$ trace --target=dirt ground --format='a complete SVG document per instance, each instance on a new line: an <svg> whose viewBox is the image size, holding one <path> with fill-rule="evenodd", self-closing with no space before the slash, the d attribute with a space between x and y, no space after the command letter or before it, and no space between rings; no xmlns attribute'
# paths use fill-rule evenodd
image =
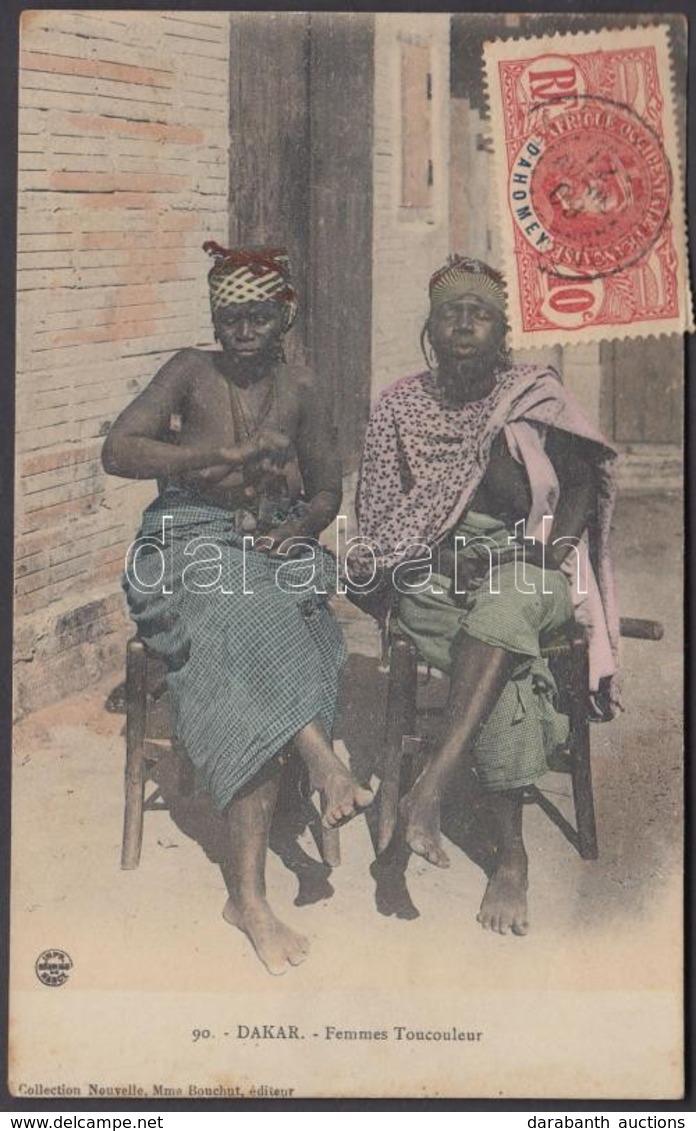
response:
<svg viewBox="0 0 696 1131"><path fill-rule="evenodd" d="M447 844L453 866L445 873L413 858L399 902L379 911L369 867L373 854L367 824L358 818L341 832L343 864L331 874L318 862L308 833L300 837L302 865L270 855L269 892L277 912L312 941L310 961L278 980L265 974L244 937L222 921L221 825L202 794L177 799L173 758L164 753L158 774L171 810L146 813L142 862L136 871L120 871L124 715L104 709L122 675L20 722L15 738L12 853L12 1061L14 1082L47 1078L44 1042L51 1027L52 1080L142 1081L149 1095L154 1081L246 1079L294 1080L303 1094L510 1095L676 1095L680 1079L682 603L681 499L676 495L622 496L617 510L615 541L621 613L661 620L666 630L662 642L624 641L625 713L617 722L592 728L593 765L600 848L599 862L585 862L535 805L524 813L530 864L532 932L526 939L491 937L475 921L485 882L483 870L456 844ZM337 729L338 749L359 770L372 762L381 739L386 677L379 667L377 633L371 622L347 606L339 609L350 651ZM352 1024L356 1016L368 1027L459 1022L491 1034L487 1050L453 1061L448 1049L434 1061L403 1041L383 1044L378 1075L373 1044L349 1049L323 1035L323 1026ZM314 1053L299 1058L286 1042L235 1050L235 1059L201 1050L215 1038L191 1038L193 1027L224 1025L228 1016L280 1022L279 1009L310 1027ZM47 990L36 981L34 961L48 946L64 948L74 962L68 986ZM548 774L541 787L570 816L570 782L564 775Z"/></svg>

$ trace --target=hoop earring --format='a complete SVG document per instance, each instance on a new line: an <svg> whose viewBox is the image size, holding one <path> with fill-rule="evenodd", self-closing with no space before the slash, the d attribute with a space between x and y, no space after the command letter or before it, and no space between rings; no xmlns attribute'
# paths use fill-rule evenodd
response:
<svg viewBox="0 0 696 1131"><path fill-rule="evenodd" d="M287 364L287 358L284 347L283 337L279 336L269 347L269 358L272 364Z"/></svg>
<svg viewBox="0 0 696 1131"><path fill-rule="evenodd" d="M420 337L420 344L422 353L429 371L432 372L437 368L437 358L429 338L429 327L427 321L423 327Z"/></svg>

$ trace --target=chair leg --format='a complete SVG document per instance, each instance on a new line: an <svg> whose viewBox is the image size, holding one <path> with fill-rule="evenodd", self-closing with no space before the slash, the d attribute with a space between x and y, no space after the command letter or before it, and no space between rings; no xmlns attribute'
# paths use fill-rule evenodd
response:
<svg viewBox="0 0 696 1131"><path fill-rule="evenodd" d="M340 828L334 828L328 829L321 826L321 837L320 852L323 863L329 867L334 868L340 866L341 862L340 835Z"/></svg>
<svg viewBox="0 0 696 1131"><path fill-rule="evenodd" d="M598 847L591 770L590 743L590 727L587 712L588 676L588 652L585 642L573 643L570 667L570 720L573 736L571 776L580 857L587 860L598 859Z"/></svg>
<svg viewBox="0 0 696 1131"><path fill-rule="evenodd" d="M142 844L145 773L145 742L147 705L146 696L146 668L147 660L144 647L140 641L131 640L127 647L126 682L126 753L124 822L121 861L122 869L135 869L139 864Z"/></svg>
<svg viewBox="0 0 696 1131"><path fill-rule="evenodd" d="M331 868L338 867L341 863L340 840L340 828L327 829L322 825L319 807L309 795L309 777L306 769L297 756L285 763L281 776L277 806L277 813L293 815L309 828L322 860L324 864ZM294 836L300 830L297 826Z"/></svg>
<svg viewBox="0 0 696 1131"><path fill-rule="evenodd" d="M416 651L410 641L400 638L392 642L387 702L384 764L379 796L379 812L377 846L378 855L382 853L391 841L396 825L398 804L401 784L403 744L404 736L415 732L416 719L417 665Z"/></svg>
<svg viewBox="0 0 696 1131"><path fill-rule="evenodd" d="M176 753L178 760L178 792L181 797L189 797L195 792L196 779L195 770L193 764L184 749L173 740L172 745Z"/></svg>

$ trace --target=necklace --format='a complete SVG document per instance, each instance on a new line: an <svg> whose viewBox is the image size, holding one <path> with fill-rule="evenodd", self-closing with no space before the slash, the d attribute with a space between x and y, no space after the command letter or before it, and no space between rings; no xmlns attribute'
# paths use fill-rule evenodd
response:
<svg viewBox="0 0 696 1131"><path fill-rule="evenodd" d="M239 441L248 440L258 435L263 425L269 416L275 404L277 418L277 394L275 373L273 373L262 402L257 412L253 412L249 405L244 404L239 390L233 382L228 383L235 433Z"/></svg>
<svg viewBox="0 0 696 1131"><path fill-rule="evenodd" d="M276 426L278 427L278 413L276 376L273 372L261 404L256 412L243 402L239 388L229 380L228 385L235 437L239 444L257 437L275 405ZM255 495L249 499L248 503L235 512L235 525L237 530L246 533L274 525L267 515L275 510L268 498L268 483L257 484Z"/></svg>

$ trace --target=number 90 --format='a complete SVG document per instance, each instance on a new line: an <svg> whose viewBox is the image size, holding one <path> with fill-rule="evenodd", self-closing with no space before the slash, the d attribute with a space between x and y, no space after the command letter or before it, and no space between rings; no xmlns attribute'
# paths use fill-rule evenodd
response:
<svg viewBox="0 0 696 1131"><path fill-rule="evenodd" d="M210 1030L206 1028L201 1029L199 1028L194 1028L192 1031L192 1038L193 1042L198 1042L196 1041L210 1039L212 1035Z"/></svg>

